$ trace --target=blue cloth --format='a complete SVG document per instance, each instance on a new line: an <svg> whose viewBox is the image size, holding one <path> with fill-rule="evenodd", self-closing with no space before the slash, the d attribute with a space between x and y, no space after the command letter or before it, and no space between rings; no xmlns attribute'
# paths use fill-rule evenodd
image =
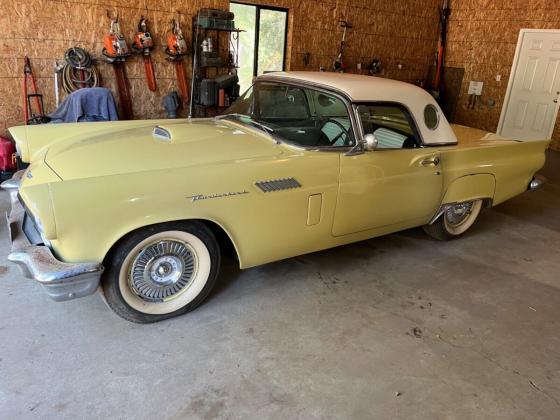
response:
<svg viewBox="0 0 560 420"><path fill-rule="evenodd" d="M56 111L49 115L51 119L50 123L64 123L84 121L113 121L118 120L118 116L114 99L110 90L106 88L97 87L80 89L68 95Z"/></svg>

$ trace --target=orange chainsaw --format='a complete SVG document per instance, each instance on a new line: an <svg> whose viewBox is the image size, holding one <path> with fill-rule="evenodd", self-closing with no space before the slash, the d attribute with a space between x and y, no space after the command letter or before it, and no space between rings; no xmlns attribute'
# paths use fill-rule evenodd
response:
<svg viewBox="0 0 560 420"><path fill-rule="evenodd" d="M168 57L167 58L170 62L174 63L179 91L181 92L182 103L185 108L188 103L189 97L188 86L183 64L182 59L184 56L188 54L188 48L187 43L182 33L178 19L172 19L172 25L171 32L167 37L167 46L165 50Z"/></svg>
<svg viewBox="0 0 560 420"><path fill-rule="evenodd" d="M118 90L122 114L122 119L128 120L133 118L132 108L132 104L128 85L124 63L126 58L131 54L125 39L121 32L119 23L118 16L114 19L107 15L111 20L109 33L103 38L104 47L102 52L107 63L112 64L114 69Z"/></svg>
<svg viewBox="0 0 560 420"><path fill-rule="evenodd" d="M147 82L149 90L153 92L157 90L157 86L151 56L151 51L154 47L154 43L150 33L147 27L147 19L142 15L138 27L138 31L134 37L132 47L132 51L137 54L142 54L143 58Z"/></svg>

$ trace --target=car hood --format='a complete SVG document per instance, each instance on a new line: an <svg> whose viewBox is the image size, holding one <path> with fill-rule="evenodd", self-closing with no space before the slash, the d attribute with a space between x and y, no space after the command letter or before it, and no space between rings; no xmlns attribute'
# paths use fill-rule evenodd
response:
<svg viewBox="0 0 560 420"><path fill-rule="evenodd" d="M101 130L93 123L86 125L81 123L72 125L76 135L69 135L66 139L53 143L46 152L45 163L64 180L160 170L230 161L238 161L282 154L282 148L266 134L230 121L215 119L199 119L197 120L179 120L143 121L135 125L114 123L112 130Z"/></svg>

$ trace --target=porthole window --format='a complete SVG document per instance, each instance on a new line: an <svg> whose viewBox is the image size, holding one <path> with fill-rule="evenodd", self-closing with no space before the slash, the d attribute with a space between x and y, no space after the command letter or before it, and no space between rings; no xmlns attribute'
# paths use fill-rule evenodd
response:
<svg viewBox="0 0 560 420"><path fill-rule="evenodd" d="M438 127L439 123L439 113L437 109L434 105L430 104L428 104L425 108L424 113L425 125L426 123L427 128L431 130L435 130Z"/></svg>

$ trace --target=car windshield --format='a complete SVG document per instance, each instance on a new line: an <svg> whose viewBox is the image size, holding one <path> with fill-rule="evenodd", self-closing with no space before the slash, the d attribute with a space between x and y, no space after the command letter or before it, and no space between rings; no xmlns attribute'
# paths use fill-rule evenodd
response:
<svg viewBox="0 0 560 420"><path fill-rule="evenodd" d="M236 101L225 113L221 118L233 119L239 122L259 129L266 132L276 138L305 148L336 147L348 147L354 145L354 137L346 105L338 96L315 89L268 81L258 82Z"/></svg>

